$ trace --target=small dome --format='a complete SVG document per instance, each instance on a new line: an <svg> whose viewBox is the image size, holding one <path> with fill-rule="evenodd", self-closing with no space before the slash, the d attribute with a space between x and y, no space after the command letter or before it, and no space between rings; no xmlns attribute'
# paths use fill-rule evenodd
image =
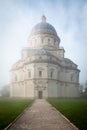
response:
<svg viewBox="0 0 87 130"><path fill-rule="evenodd" d="M42 21L34 26L31 32L31 35L36 34L43 34L43 33L55 35L57 36L57 34L55 28L50 24L46 22L46 17L44 15L41 17Z"/></svg>

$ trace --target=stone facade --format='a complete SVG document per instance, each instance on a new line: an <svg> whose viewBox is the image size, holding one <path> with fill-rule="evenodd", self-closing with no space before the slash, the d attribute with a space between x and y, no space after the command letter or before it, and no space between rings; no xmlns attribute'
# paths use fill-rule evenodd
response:
<svg viewBox="0 0 87 130"><path fill-rule="evenodd" d="M13 65L10 74L11 72L11 78L10 93L11 97L20 97L39 98L47 98L66 97L78 97L79 95L79 72L80 72L75 63L74 63L69 59L64 57L65 49L64 51L63 47L60 47L60 39L57 34L55 28L50 24L46 22L46 17L44 16L42 16L42 21L36 25L35 26L32 30L30 35L28 39L28 43L29 47L25 48L21 51L22 58L18 62Z"/></svg>

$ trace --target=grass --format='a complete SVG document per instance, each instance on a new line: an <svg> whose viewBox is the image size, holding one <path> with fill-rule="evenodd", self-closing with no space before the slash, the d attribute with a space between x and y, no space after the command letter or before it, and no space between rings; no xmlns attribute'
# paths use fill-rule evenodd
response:
<svg viewBox="0 0 87 130"><path fill-rule="evenodd" d="M53 106L58 110L64 115L74 124L80 129L78 130L87 130L87 100L85 99L48 99L48 102L52 104L52 106Z"/></svg>
<svg viewBox="0 0 87 130"><path fill-rule="evenodd" d="M2 130L10 123L22 112L23 112L23 110L31 104L33 100L28 99L24 99L10 98L2 98L4 99L0 98L0 130Z"/></svg>

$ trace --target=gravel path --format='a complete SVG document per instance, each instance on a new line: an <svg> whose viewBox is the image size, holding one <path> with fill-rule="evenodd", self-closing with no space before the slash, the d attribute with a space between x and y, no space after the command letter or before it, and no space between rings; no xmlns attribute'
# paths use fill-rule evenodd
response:
<svg viewBox="0 0 87 130"><path fill-rule="evenodd" d="M39 99L35 100L35 101L30 108L27 109L20 118L16 120L10 128L7 129L10 130L78 130L77 128L72 125L71 124L71 123L64 118L61 114L60 112L59 112L49 104L46 100Z"/></svg>

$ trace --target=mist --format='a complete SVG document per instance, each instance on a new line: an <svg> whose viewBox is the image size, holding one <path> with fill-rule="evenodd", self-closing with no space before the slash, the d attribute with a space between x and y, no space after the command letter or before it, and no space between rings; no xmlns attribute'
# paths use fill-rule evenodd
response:
<svg viewBox="0 0 87 130"><path fill-rule="evenodd" d="M69 58L70 59L77 64L79 69L81 70L80 75L80 83L85 83L87 80L87 57L86 59L87 46L87 0L68 0L70 1L62 0L37 0L39 1L31 0L2 0L4 1L0 1L0 50L0 87L10 83L10 72L11 66L21 58L21 51L23 47L27 47L28 45L27 40L29 36L33 26L40 22L40 19L43 14L47 17L47 22L53 25L55 28L59 37L61 38L60 46L63 46L65 50L65 57Z"/></svg>

